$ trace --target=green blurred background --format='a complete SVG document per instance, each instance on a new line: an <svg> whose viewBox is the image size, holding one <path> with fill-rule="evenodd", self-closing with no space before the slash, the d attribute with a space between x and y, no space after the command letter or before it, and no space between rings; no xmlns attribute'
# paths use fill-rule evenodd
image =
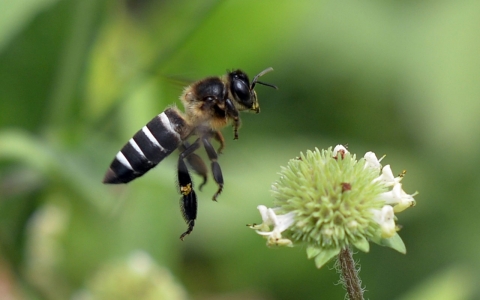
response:
<svg viewBox="0 0 480 300"><path fill-rule="evenodd" d="M282 165L305 150L344 144L360 156L368 150L387 155L383 163L391 164L395 174L407 169L404 188L409 194L419 190L416 207L398 215L407 256L373 244L369 254L359 253L354 257L361 262L361 275L368 299L480 299L480 222L479 122L480 108L480 1L413 0L407 1L275 1L31 0L1 0L0 5L0 299L343 299L344 294L332 264L319 270L307 259L304 247L272 249L244 224L261 221L256 206L260 204L271 206L270 187ZM216 188L212 181L199 195L199 214L194 232L182 243L178 236L187 228L180 215L175 183L175 153L145 176L125 186L106 186L100 182L114 155L135 132L167 106L178 101L183 85L178 80L196 80L206 76L224 74L227 69L240 68L252 76L270 66L276 70L261 79L279 86L279 91L257 86L262 114L244 114L239 140L234 142L231 128L225 128L226 148L220 159L226 186L217 204L210 200Z"/></svg>

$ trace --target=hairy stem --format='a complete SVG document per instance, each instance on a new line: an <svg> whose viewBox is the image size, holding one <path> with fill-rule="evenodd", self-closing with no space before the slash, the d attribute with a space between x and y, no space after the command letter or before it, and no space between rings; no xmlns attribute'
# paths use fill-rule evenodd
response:
<svg viewBox="0 0 480 300"><path fill-rule="evenodd" d="M338 256L338 264L340 268L341 274L342 282L344 286L347 291L348 299L353 300L363 300L363 290L361 286L361 281L358 274L352 254L351 250L347 247L342 249Z"/></svg>

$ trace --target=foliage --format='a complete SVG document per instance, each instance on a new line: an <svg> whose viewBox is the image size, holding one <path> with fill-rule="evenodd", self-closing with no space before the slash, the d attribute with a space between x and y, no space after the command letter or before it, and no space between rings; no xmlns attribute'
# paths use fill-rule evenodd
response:
<svg viewBox="0 0 480 300"><path fill-rule="evenodd" d="M258 217L253 207L270 200L269 190L279 166L302 151L342 143L359 153L374 149L379 153L389 153L389 163L405 168L409 177L406 189L420 189L417 208L402 215L404 230L400 232L409 252L405 255L372 249L370 255L357 254L362 261L362 278L371 299L424 299L421 295L435 299L478 299L480 292L474 284L480 279L477 235L480 187L478 122L479 100L478 13L480 6L477 1L301 1L191 1L5 0L0 3L0 219L0 280L3 287L0 298L65 299L78 295L109 262L128 259L137 249L145 252L162 268L168 269L192 298L225 297L289 299L340 299L344 294L333 285L336 275L316 270L303 256L284 249L269 251L244 226ZM105 170L116 152L142 125L177 100L185 83L177 83L225 73L225 69L241 68L250 75L272 66L275 70L267 80L281 88L277 91L258 87L261 115L244 115L239 141L233 141L230 127L225 129L226 149L220 159L225 178L225 190L215 204L210 199L216 189L212 180L199 195L199 213L194 233L183 242L177 239L185 227L178 208L173 157L141 178L123 187L101 185Z"/></svg>

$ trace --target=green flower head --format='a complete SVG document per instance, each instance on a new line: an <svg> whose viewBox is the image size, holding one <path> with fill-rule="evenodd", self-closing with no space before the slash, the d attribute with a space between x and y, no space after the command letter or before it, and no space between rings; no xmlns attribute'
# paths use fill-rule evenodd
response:
<svg viewBox="0 0 480 300"><path fill-rule="evenodd" d="M405 246L397 233L398 227L395 223L395 214L415 205L414 195L407 194L403 191L401 183L404 173L397 177L394 176L389 165L383 167L373 152L367 152L362 159L357 160L355 155L350 154L345 147L339 145L333 149L309 151L305 154L301 153L300 157L290 160L286 167L282 167L279 180L272 185L275 208L268 208L262 205L258 206L262 219L262 224L249 226L265 237L269 246L292 246L296 244L307 244L307 256L314 259L318 269L342 250L351 245L364 252L369 252L369 241L392 248L402 253L406 252Z"/></svg>

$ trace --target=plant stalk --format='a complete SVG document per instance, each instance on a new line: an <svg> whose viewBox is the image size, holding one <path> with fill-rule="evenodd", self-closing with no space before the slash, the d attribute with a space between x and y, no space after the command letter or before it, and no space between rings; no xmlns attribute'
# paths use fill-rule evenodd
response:
<svg viewBox="0 0 480 300"><path fill-rule="evenodd" d="M347 248L342 249L338 256L338 260L340 268L341 274L342 282L346 290L348 295L348 299L353 300L363 300L363 293L364 291L361 286L361 281L359 277L351 251L349 247L345 247Z"/></svg>

